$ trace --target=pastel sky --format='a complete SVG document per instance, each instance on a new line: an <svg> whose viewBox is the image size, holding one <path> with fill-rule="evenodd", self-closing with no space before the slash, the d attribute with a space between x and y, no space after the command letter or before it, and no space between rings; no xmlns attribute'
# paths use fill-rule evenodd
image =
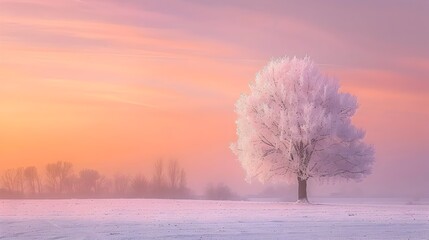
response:
<svg viewBox="0 0 429 240"><path fill-rule="evenodd" d="M46 163L61 160L74 162L76 168L91 167L109 174L142 172L150 176L153 163L157 158L178 159L187 170L189 186L199 192L209 183L225 182L240 193L258 192L262 187L259 183L248 184L244 180L244 173L228 146L236 139L234 104L241 93L248 91L248 84L271 58L283 56L312 57L326 73L339 79L344 90L357 96L361 105L353 121L367 132L367 140L376 147L376 162L372 175L359 184L347 183L319 188L318 192L356 192L372 195L414 195L429 194L429 65L429 1L263 1L193 1L45 0L0 0L0 171L12 167L32 165L43 167Z"/></svg>

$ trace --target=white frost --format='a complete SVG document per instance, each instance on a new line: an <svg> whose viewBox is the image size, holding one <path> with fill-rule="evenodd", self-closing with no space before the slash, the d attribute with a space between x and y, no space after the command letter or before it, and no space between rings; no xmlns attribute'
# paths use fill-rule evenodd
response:
<svg viewBox="0 0 429 240"><path fill-rule="evenodd" d="M182 200L115 199L98 200L0 200L0 239L426 239L429 235L429 205L418 205L392 204L388 205L372 204L299 204L279 202L245 202Z"/></svg>
<svg viewBox="0 0 429 240"><path fill-rule="evenodd" d="M347 93L340 93L338 81L321 74L313 62L308 57L303 59L291 58L283 58L272 61L258 73L256 79L250 86L250 93L242 95L236 104L238 141L230 146L247 172L248 181L255 177L263 182L272 179L300 179L305 180L311 177L318 178L335 178L339 177L358 180L370 173L374 152L373 147L364 143L364 131L357 128L351 123L351 119L357 108L357 101L355 97Z"/></svg>

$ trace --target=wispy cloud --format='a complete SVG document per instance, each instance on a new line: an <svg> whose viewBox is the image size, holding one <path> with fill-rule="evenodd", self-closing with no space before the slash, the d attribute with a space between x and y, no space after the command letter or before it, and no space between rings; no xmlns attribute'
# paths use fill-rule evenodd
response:
<svg viewBox="0 0 429 240"><path fill-rule="evenodd" d="M388 149L395 149L395 159L405 158L425 141L427 116L429 60L428 1L378 1L370 3L333 0L328 2L274 1L263 2L250 0L242 1L126 1L106 0L56 1L34 0L0 0L0 124L7 134L7 140L0 139L0 158L12 165L29 156L27 152L41 159L49 159L51 148L59 149L55 157L79 152L76 157L83 161L102 156L112 162L124 155L136 158L153 157L167 150L190 161L189 165L196 167L190 177L198 178L203 166L194 163L200 159L210 159L210 164L215 165L214 155L236 172L241 172L226 148L235 137L233 105L240 93L248 90L248 83L254 78L255 74L270 58L286 55L302 57L309 54L324 71L341 80L343 89L357 95L361 105L356 121L368 131L368 136L382 153L379 157L387 161L392 155ZM396 146L392 139L403 138L408 141ZM414 133L415 139L410 139L410 133ZM235 176L225 176L237 181ZM386 121L388 115L393 121Z"/></svg>

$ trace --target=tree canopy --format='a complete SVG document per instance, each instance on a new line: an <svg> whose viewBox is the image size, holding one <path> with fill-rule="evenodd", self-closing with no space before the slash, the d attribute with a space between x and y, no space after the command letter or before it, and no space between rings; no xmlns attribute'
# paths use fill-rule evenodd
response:
<svg viewBox="0 0 429 240"><path fill-rule="evenodd" d="M350 179L361 179L370 172L374 157L374 148L364 142L365 132L352 124L351 118L355 113L358 106L356 97L339 91L339 82L333 78L323 75L309 57L302 59L285 57L269 62L257 75L255 81L250 84L250 93L241 95L236 104L238 141L232 144L231 148L238 158L246 172L248 181L254 178L264 181L276 178L306 180L310 178L329 178L340 177Z"/></svg>

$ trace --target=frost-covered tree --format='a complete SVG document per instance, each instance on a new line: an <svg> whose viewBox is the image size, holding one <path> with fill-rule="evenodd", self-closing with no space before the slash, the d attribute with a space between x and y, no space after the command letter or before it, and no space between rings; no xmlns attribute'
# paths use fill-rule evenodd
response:
<svg viewBox="0 0 429 240"><path fill-rule="evenodd" d="M297 179L298 185L298 201L307 201L307 179L312 178L335 178L339 177L358 180L370 173L374 152L373 147L363 142L365 132L352 124L351 119L357 108L357 101L355 97L347 93L339 92L339 83L334 79L321 74L318 68L308 57L301 59L285 57L272 61L258 73L254 82L250 84L250 94L243 94L236 104L238 141L230 146L247 173L247 181L256 178L263 182L268 180L281 179Z"/></svg>

